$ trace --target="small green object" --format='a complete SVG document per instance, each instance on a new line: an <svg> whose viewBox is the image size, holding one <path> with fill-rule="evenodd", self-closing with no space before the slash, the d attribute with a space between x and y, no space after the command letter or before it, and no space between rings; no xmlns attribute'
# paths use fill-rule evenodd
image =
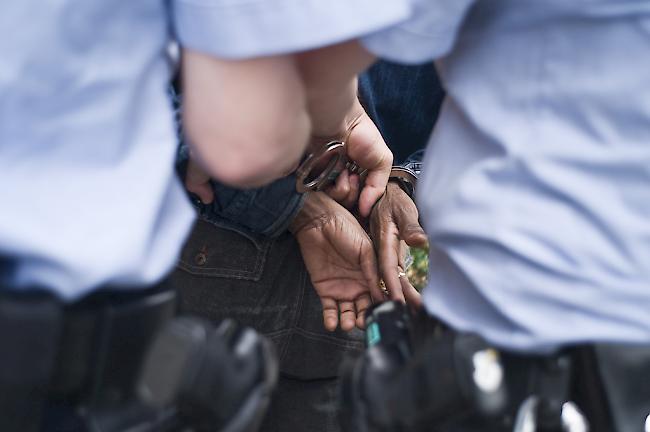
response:
<svg viewBox="0 0 650 432"><path fill-rule="evenodd" d="M381 334L380 333L378 324L375 321L368 326L366 333L367 339L367 345L369 346L373 346L380 342L381 338Z"/></svg>

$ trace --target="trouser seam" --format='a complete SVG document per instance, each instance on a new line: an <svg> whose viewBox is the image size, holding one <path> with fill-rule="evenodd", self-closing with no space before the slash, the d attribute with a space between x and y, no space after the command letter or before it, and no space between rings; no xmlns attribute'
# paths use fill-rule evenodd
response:
<svg viewBox="0 0 650 432"><path fill-rule="evenodd" d="M363 341L345 340L336 337L312 332L299 328L294 328L293 332L311 340L315 340L330 343L341 347L350 348L355 348L359 349L363 348Z"/></svg>

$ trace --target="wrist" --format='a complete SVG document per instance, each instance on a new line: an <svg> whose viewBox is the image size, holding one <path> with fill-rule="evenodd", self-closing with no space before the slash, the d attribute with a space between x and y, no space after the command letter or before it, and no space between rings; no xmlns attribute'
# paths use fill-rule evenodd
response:
<svg viewBox="0 0 650 432"><path fill-rule="evenodd" d="M326 222L327 216L325 199L326 197L324 192L307 192L305 196L302 207L298 212L289 225L288 230L295 235L306 229L321 226Z"/></svg>
<svg viewBox="0 0 650 432"><path fill-rule="evenodd" d="M389 184L397 185L401 189L412 199L414 199L417 180L419 173L412 169L406 166L394 166L391 170L388 180Z"/></svg>
<svg viewBox="0 0 650 432"><path fill-rule="evenodd" d="M341 89L315 89L307 94L308 109L312 123L312 136L328 140L344 140L352 127L361 115L365 113L357 97L357 83L355 79Z"/></svg>
<svg viewBox="0 0 650 432"><path fill-rule="evenodd" d="M385 200L389 200L397 194L406 194L397 182L393 182L389 181L386 187L385 191L382 195L375 203L371 209L369 217L371 221L377 214L379 210L383 205Z"/></svg>

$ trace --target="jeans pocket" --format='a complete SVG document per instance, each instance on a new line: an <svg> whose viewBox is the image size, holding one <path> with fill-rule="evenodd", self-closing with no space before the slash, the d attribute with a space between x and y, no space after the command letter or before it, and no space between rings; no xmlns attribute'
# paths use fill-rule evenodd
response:
<svg viewBox="0 0 650 432"><path fill-rule="evenodd" d="M178 267L190 274L211 277L218 277L254 281L259 281L262 276L267 255L272 242L271 240L257 241L232 228L216 229L212 223L199 218L182 252Z"/></svg>

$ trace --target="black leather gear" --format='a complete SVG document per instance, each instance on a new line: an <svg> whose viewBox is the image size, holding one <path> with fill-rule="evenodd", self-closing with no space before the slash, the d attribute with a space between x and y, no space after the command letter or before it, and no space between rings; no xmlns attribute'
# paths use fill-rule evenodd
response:
<svg viewBox="0 0 650 432"><path fill-rule="evenodd" d="M142 400L155 407L176 407L179 418L194 431L252 432L257 430L268 407L272 391L277 381L278 365L274 349L269 341L251 328L242 327L231 320L223 320L217 328L203 319L183 317L174 319L158 336L151 348L144 367L139 390Z"/></svg>

